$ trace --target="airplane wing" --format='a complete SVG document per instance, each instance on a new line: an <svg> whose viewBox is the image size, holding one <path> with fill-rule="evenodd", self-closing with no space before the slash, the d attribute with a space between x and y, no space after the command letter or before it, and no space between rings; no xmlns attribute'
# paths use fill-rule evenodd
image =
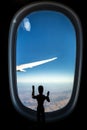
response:
<svg viewBox="0 0 87 130"><path fill-rule="evenodd" d="M53 58L44 60L43 60L35 62L24 64L17 66L16 67L16 71L26 72L25 71L25 69L30 68L32 68L39 65L50 62L58 58L56 57Z"/></svg>

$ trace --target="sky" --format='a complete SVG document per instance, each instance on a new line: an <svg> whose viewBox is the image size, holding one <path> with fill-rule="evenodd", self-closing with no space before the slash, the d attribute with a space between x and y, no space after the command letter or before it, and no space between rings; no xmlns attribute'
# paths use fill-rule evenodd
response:
<svg viewBox="0 0 87 130"><path fill-rule="evenodd" d="M37 66L32 68L26 69L26 72L17 72L17 80L18 82L22 82L29 83L27 82L36 83L72 83L74 78L75 67L76 49L76 36L75 29L72 23L68 17L63 14L59 12L49 11L47 10L43 11L37 11L30 14L25 17L21 22L18 27L17 33L16 48L16 65L19 65L34 62L42 60L50 59L56 57L58 58L55 60L42 65Z"/></svg>

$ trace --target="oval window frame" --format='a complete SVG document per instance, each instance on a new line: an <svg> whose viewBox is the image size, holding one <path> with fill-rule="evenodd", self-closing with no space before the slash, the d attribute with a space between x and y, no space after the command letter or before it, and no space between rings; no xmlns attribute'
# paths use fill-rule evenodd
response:
<svg viewBox="0 0 87 130"><path fill-rule="evenodd" d="M70 113L71 113L75 106L77 101L79 92L81 76L82 60L82 30L80 21L78 17L74 11L68 7L59 3L51 2L37 2L28 5L22 8L16 13L11 22L9 33L9 39L8 44L9 42L8 53L8 62L9 78L10 92L12 100L13 103L16 109L22 114L27 117L31 120L36 122L36 113L35 111L28 108L23 105L20 101L18 97L17 91L16 74L16 34L17 28L20 22L26 15L31 13L35 11L48 10L61 12L62 13L69 18L72 22L75 28L76 34L76 61L75 72L74 83L72 95L70 100L68 104L63 108L57 111L49 113L48 111L46 114L46 121L48 122L52 122L62 118L66 116Z"/></svg>

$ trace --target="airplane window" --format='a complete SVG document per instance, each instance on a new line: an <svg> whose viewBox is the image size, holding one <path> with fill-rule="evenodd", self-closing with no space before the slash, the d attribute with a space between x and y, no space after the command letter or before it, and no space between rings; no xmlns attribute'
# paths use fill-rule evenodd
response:
<svg viewBox="0 0 87 130"><path fill-rule="evenodd" d="M75 13L72 10L65 6L57 3L45 2L40 2L38 3L34 3L23 8L18 11L12 20L9 35L9 68L10 88L13 102L18 110L25 115L31 119L37 121L36 113L45 113L46 119L48 121L52 121L64 116L68 114L74 107L77 100L79 89L81 71L82 49L82 38L81 27L79 19Z"/></svg>

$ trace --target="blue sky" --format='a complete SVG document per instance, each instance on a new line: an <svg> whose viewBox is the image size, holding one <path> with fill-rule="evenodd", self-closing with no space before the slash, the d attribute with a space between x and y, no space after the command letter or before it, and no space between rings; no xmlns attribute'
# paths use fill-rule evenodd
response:
<svg viewBox="0 0 87 130"><path fill-rule="evenodd" d="M63 14L61 13L50 11L36 11L38 12L34 12L26 16L19 25L17 32L17 37L16 56L16 65L17 65L34 62L37 61L48 59L55 57L57 57L57 59L51 62L32 68L27 69L26 72L17 72L17 77L20 82L40 82L41 80L42 84L44 82L70 82L73 80L75 68L76 47L76 36L74 27L70 20Z"/></svg>

